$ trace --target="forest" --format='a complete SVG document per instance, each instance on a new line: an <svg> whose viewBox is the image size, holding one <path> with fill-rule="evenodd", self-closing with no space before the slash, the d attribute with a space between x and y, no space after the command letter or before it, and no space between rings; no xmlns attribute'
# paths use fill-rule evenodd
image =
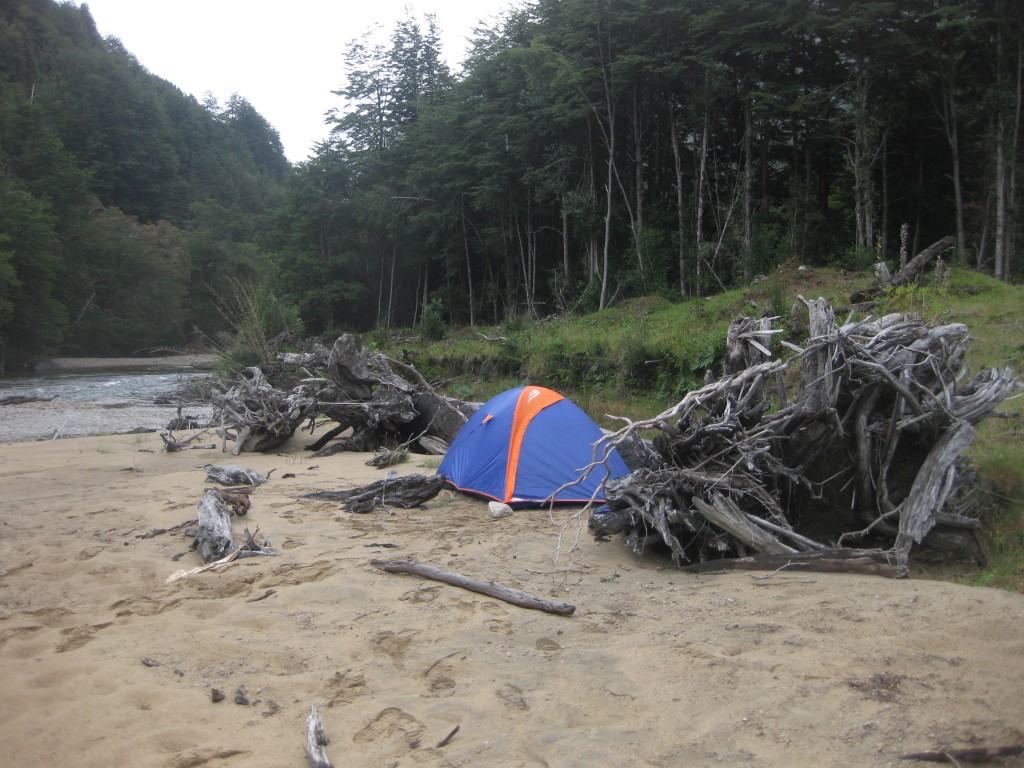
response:
<svg viewBox="0 0 1024 768"><path fill-rule="evenodd" d="M434 16L406 14L382 45L366 34L344 45L336 108L325 116L324 137L307 160L289 165L275 129L241 96L201 103L145 68L116 39L99 36L86 4L25 0L0 4L0 370L25 367L50 354L133 354L216 339L233 325L229 307L241 297L258 311L268 335L333 336L344 330L479 325L600 310L641 294L684 300L744 285L788 262L863 271L878 260L898 265L941 237L955 237L954 260L1004 280L1017 280L1024 266L1017 248L1024 212L1018 192L1024 67L1024 5L1011 0L537 0L512 4L497 23L479 26L460 72L448 67Z"/></svg>

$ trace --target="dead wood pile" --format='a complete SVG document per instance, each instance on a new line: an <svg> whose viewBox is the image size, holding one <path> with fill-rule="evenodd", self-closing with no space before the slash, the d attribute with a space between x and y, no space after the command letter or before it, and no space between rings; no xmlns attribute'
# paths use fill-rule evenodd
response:
<svg viewBox="0 0 1024 768"><path fill-rule="evenodd" d="M477 405L441 395L411 366L359 347L354 337L345 333L328 349L319 343L306 353L281 355L277 361L258 368L248 368L237 384L212 398L220 412L222 438L235 437L234 452L272 450L291 437L303 421L309 421L311 428L321 419L335 423L329 431L308 447L313 450L332 452L339 450L372 451L383 449L402 451L410 449L425 453L443 453Z"/></svg>
<svg viewBox="0 0 1024 768"><path fill-rule="evenodd" d="M608 510L591 515L589 529L600 538L622 533L638 555L651 546L666 547L679 566L699 568L714 560L718 567L796 567L905 575L912 549L923 544L984 563L988 552L963 478L970 472L962 455L974 436L974 427L1019 386L1011 370L984 370L970 378L964 361L969 330L962 324L932 326L913 316L895 315L839 325L825 299L807 302L810 335L804 348L781 342L795 354L785 361L771 357L772 322L739 317L729 331L725 376L687 394L677 405L650 419L630 423L605 439L614 446L653 430L658 462L605 485Z"/></svg>

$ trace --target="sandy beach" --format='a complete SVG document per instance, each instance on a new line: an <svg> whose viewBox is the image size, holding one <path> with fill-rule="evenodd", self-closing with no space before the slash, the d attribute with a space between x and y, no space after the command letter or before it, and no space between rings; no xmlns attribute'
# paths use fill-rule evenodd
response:
<svg viewBox="0 0 1024 768"><path fill-rule="evenodd" d="M923 578L900 580L832 574L740 573L695 576L675 571L659 558L636 559L619 541L597 542L582 534L572 574L565 556L577 531L573 510L524 511L493 521L484 502L445 492L421 509L349 514L336 503L301 499L308 491L349 488L381 478L359 453L313 459L301 434L275 454L224 455L216 448L166 453L153 433L0 444L0 673L4 682L0 721L5 766L305 766L306 719L313 704L321 713L335 766L900 766L902 752L1024 743L1024 596ZM165 583L173 572L202 564L183 529L167 530L195 518L208 463L240 465L270 475L270 482L254 490L249 515L235 519L235 533L259 528L282 553ZM573 616L555 616L414 576L385 573L370 563L380 557L411 559L577 606ZM434 472L416 456L399 473ZM1018 756L991 765L1024 765Z"/></svg>

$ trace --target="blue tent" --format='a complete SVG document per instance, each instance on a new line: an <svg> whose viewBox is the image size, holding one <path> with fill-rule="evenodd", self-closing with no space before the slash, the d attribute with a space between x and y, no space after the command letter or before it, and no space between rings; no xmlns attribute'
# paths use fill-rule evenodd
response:
<svg viewBox="0 0 1024 768"><path fill-rule="evenodd" d="M462 427L437 471L459 490L483 496L515 506L537 506L549 501L557 489L582 477L581 470L595 461L595 444L603 435L599 427L573 402L552 390L535 386L525 386L503 392L484 404ZM558 492L553 501L564 503L604 502L601 484L605 479L625 476L630 473L617 451L603 447L599 458L606 458L605 464L599 464L579 482Z"/></svg>

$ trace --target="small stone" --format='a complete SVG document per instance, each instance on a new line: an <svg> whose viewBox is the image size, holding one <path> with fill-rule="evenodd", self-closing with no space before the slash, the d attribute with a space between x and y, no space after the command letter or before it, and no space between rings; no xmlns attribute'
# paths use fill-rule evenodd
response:
<svg viewBox="0 0 1024 768"><path fill-rule="evenodd" d="M213 703L219 703L225 699L225 694L223 690L214 687L211 691L211 699Z"/></svg>
<svg viewBox="0 0 1024 768"><path fill-rule="evenodd" d="M495 501L491 501L488 505L489 515L495 520L512 515L514 510L508 505Z"/></svg>

